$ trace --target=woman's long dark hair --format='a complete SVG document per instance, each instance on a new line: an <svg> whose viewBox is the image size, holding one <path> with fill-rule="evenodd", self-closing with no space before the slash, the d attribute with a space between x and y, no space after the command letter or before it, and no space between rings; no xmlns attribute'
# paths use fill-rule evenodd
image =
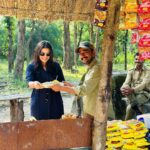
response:
<svg viewBox="0 0 150 150"><path fill-rule="evenodd" d="M48 48L50 53L50 57L46 65L47 66L49 66L49 64L52 64L53 60L53 49L51 45L48 41L44 40L42 41L40 41L37 45L34 52L33 62L35 66L35 68L42 67L42 65L41 61L39 57L42 49L44 48Z"/></svg>

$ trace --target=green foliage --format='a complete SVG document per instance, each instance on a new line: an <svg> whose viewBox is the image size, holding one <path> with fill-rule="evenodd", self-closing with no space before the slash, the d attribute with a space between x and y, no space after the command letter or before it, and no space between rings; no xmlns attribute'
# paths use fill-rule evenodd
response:
<svg viewBox="0 0 150 150"><path fill-rule="evenodd" d="M63 55L62 38L63 34L62 36L62 22L60 21L54 22L50 24L49 24L46 22L36 21L35 26L34 32L30 45L30 55L32 55L36 46L39 41L43 40L47 40L52 44L54 51L54 55L58 57L62 57ZM28 39L30 35L31 26L31 22L29 19L26 24L26 29L27 27L26 34L26 40Z"/></svg>
<svg viewBox="0 0 150 150"><path fill-rule="evenodd" d="M9 35L8 30L9 29L13 30L12 31L12 35L14 37L12 37L14 42L13 45L13 50L15 50L16 39L15 36L16 38L16 33L17 33L15 28L16 26L16 20L12 17L0 17L0 27L1 25L0 32L0 36L1 34L0 39L0 55L6 58L8 53L8 43L9 45L8 41L9 43L8 38L8 33Z"/></svg>
<svg viewBox="0 0 150 150"><path fill-rule="evenodd" d="M1 75L5 75L9 73L7 73L8 67L8 65L7 60L2 58L2 55L0 58L0 72L1 70L0 78L1 76Z"/></svg>
<svg viewBox="0 0 150 150"><path fill-rule="evenodd" d="M7 54L7 48L8 46L6 40L7 42L7 32L5 28L4 24L1 20L0 22L0 27L1 25L0 32L0 36L1 34L0 39L0 54L1 56L5 56L6 58Z"/></svg>
<svg viewBox="0 0 150 150"><path fill-rule="evenodd" d="M80 66L74 69L77 69L77 72L75 73L73 73L69 70L63 70L63 71L65 78L66 81L69 81L73 83L79 83L80 80L82 76L85 72L86 70L85 66Z"/></svg>

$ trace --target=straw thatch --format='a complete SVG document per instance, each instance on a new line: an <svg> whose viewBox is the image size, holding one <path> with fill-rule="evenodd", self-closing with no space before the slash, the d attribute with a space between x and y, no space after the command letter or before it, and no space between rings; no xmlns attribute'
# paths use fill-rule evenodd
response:
<svg viewBox="0 0 150 150"><path fill-rule="evenodd" d="M93 17L94 11L95 0L0 0L0 15L7 16L15 16L19 19L26 19L24 18L35 19L46 20L50 22L54 20L63 19L63 20L74 21L78 20L79 21L93 21Z"/></svg>

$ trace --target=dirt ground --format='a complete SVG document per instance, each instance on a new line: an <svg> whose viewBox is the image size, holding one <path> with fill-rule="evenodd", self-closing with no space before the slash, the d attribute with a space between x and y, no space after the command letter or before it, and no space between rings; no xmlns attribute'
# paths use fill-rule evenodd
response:
<svg viewBox="0 0 150 150"><path fill-rule="evenodd" d="M7 122L11 121L10 120L10 111L9 102L7 102L1 101L0 104L0 123ZM62 93L62 96L64 104L64 112L66 113L70 113L73 99L74 99L74 95L71 95L66 93ZM30 100L26 100L25 102L24 100L24 109L25 121L29 120L30 116Z"/></svg>

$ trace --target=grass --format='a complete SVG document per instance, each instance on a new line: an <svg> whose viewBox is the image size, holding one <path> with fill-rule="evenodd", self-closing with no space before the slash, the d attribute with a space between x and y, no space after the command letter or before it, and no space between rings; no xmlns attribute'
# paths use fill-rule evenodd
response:
<svg viewBox="0 0 150 150"><path fill-rule="evenodd" d="M86 70L87 69L83 66L81 66L77 68L77 72L75 73L73 73L69 70L64 70L63 68L64 77L65 75L65 80L68 81L73 82L71 83L79 82L82 76Z"/></svg>

